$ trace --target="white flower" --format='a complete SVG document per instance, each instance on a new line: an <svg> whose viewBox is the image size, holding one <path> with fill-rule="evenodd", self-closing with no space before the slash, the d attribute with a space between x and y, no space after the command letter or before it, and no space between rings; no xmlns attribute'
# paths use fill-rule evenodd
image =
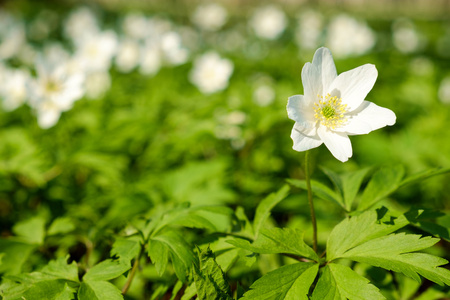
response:
<svg viewBox="0 0 450 300"><path fill-rule="evenodd" d="M262 107L267 106L274 102L275 98L276 95L274 90L271 86L267 85L260 85L254 90L253 95L253 99L256 104Z"/></svg>
<svg viewBox="0 0 450 300"><path fill-rule="evenodd" d="M70 13L70 15L65 19L64 26L64 32L66 36L70 39L75 42L85 39L86 35L90 35L94 33L100 32L96 15L87 7L80 7Z"/></svg>
<svg viewBox="0 0 450 300"><path fill-rule="evenodd" d="M304 12L298 16L298 26L296 32L296 42L298 46L304 49L316 49L320 42L320 38L323 30L323 18L321 14L315 11L309 10Z"/></svg>
<svg viewBox="0 0 450 300"><path fill-rule="evenodd" d="M101 71L89 74L88 74L85 82L86 96L90 99L97 99L101 97L108 91L111 86L111 80L110 75L108 71Z"/></svg>
<svg viewBox="0 0 450 300"><path fill-rule="evenodd" d="M392 37L394 46L402 53L411 53L415 52L424 46L425 42L424 38L415 30L414 24L410 21L406 19L400 19L395 21L392 27L393 32Z"/></svg>
<svg viewBox="0 0 450 300"><path fill-rule="evenodd" d="M192 83L197 86L202 93L208 94L225 89L227 87L229 78L233 71L233 64L230 60L222 58L215 52L208 52L195 60L193 68L190 73L189 78Z"/></svg>
<svg viewBox="0 0 450 300"><path fill-rule="evenodd" d="M271 40L278 38L285 29L287 24L287 19L284 12L277 7L272 5L268 5L270 6L261 7L256 10L250 20L250 25L258 37L266 39Z"/></svg>
<svg viewBox="0 0 450 300"><path fill-rule="evenodd" d="M123 21L122 27L125 34L130 37L136 39L145 39L152 32L148 30L150 25L148 19L143 15L139 13L131 13L126 15Z"/></svg>
<svg viewBox="0 0 450 300"><path fill-rule="evenodd" d="M287 108L289 118L295 121L291 136L294 142L293 149L297 151L305 151L319 146L323 143L338 160L345 162L353 155L349 135L367 134L372 131L395 123L396 117L392 111L364 100L366 96L372 88L377 78L377 71L374 65L367 64L343 73L338 76L331 52L326 48L321 48L316 51L312 63L306 63L302 70L302 81L304 89L304 95L296 95L289 97Z"/></svg>
<svg viewBox="0 0 450 300"><path fill-rule="evenodd" d="M361 55L365 53L375 45L376 37L372 30L363 22L358 21L353 18L343 14L335 17L328 26L327 43L330 48L337 57L344 57L352 55Z"/></svg>
<svg viewBox="0 0 450 300"><path fill-rule="evenodd" d="M3 108L8 111L11 111L17 108L24 103L27 97L27 91L26 86L30 76L28 72L20 69L8 69L6 68L2 70L3 72L3 77L2 82L0 88L0 97L3 98Z"/></svg>
<svg viewBox="0 0 450 300"><path fill-rule="evenodd" d="M37 114L38 122L40 127L45 129L51 127L57 123L62 112L71 109L74 102L83 96L84 92L84 73L69 73L64 64L60 65L54 66L39 58L36 63L37 79L31 82L29 88L30 102L30 106L34 108Z"/></svg>
<svg viewBox="0 0 450 300"><path fill-rule="evenodd" d="M214 3L207 3L209 4L204 4L197 7L191 18L192 22L200 28L209 31L216 31L222 27L226 22L228 17L227 12L221 5Z"/></svg>
<svg viewBox="0 0 450 300"><path fill-rule="evenodd" d="M118 43L118 39L116 33L113 31L109 30L102 32L98 32L94 34L86 35L81 39L78 40L76 44L75 60L79 62L80 68L86 72L96 72L109 70L112 59L116 52Z"/></svg>
<svg viewBox="0 0 450 300"><path fill-rule="evenodd" d="M165 33L161 36L160 45L163 52L168 63L172 65L177 65L184 64L188 59L189 51L183 47L181 37L179 34L173 31L170 31Z"/></svg>
<svg viewBox="0 0 450 300"><path fill-rule="evenodd" d="M26 39L25 25L23 21L14 17L8 13L0 10L0 60L6 60L16 55L20 50L25 43Z"/></svg>
<svg viewBox="0 0 450 300"><path fill-rule="evenodd" d="M133 39L128 38L120 42L116 56L115 63L116 67L120 72L127 73L131 72L138 64L141 56L140 51L140 47L139 42Z"/></svg>
<svg viewBox="0 0 450 300"><path fill-rule="evenodd" d="M141 51L140 62L140 68L139 70L141 74L146 75L153 75L157 73L160 69L162 64L162 54L160 49L158 43L152 41L147 39L142 47Z"/></svg>

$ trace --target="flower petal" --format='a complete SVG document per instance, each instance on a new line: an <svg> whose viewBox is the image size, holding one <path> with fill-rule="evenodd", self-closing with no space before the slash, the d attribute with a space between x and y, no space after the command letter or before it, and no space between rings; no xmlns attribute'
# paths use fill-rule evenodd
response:
<svg viewBox="0 0 450 300"><path fill-rule="evenodd" d="M318 95L322 95L322 80L321 75L317 67L312 64L308 62L303 66L301 77L304 90L305 101L308 105L312 105L316 99Z"/></svg>
<svg viewBox="0 0 450 300"><path fill-rule="evenodd" d="M295 150L300 152L301 151L305 151L319 146L323 143L319 138L318 136L311 137L303 134L297 130L296 130L294 126L291 133L291 137L294 143L293 148Z"/></svg>
<svg viewBox="0 0 450 300"><path fill-rule="evenodd" d="M396 120L396 116L394 112L389 109L379 106L373 103L368 101L364 101L358 108L349 114L345 115L349 118L349 123L344 126L340 128L337 127L335 131L344 132L351 135L366 134L374 130L387 126L387 125L392 126Z"/></svg>
<svg viewBox="0 0 450 300"><path fill-rule="evenodd" d="M41 110L38 110L38 113L37 118L39 126L43 129L47 129L55 125L58 121L60 117L61 113L58 109L45 109Z"/></svg>
<svg viewBox="0 0 450 300"><path fill-rule="evenodd" d="M314 112L312 106L305 103L305 97L302 95L295 95L290 97L289 96L287 107L288 117L293 120L298 124L299 128L303 128L309 131L315 127L316 120L314 116ZM305 131L300 129L301 132ZM310 135L309 133L305 135Z"/></svg>
<svg viewBox="0 0 450 300"><path fill-rule="evenodd" d="M358 108L365 99L365 98L372 88L377 78L378 73L375 66L371 64L367 64L340 74L333 82L327 92L332 96L336 96L342 99L342 104L347 104L347 108L350 112Z"/></svg>
<svg viewBox="0 0 450 300"><path fill-rule="evenodd" d="M330 151L334 157L343 162L347 161L352 155L352 148L350 140L347 135L348 134L338 132L334 132L329 130L324 126L320 126L317 130L317 134L327 147Z"/></svg>
<svg viewBox="0 0 450 300"><path fill-rule="evenodd" d="M322 47L317 50L314 55L312 64L317 68L321 77L323 89L326 92L330 86L337 76L337 71L333 59L332 55L329 49ZM322 95L323 91L319 94Z"/></svg>

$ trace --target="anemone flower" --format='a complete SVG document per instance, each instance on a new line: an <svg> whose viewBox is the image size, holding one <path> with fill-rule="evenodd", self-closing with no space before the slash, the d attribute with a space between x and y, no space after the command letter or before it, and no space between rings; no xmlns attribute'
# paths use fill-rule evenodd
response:
<svg viewBox="0 0 450 300"><path fill-rule="evenodd" d="M365 134L388 125L394 125L396 118L394 112L386 108L380 107L364 99L372 88L377 78L377 71L374 65L367 64L337 75L336 68L330 51L326 48L319 48L314 55L312 63L306 63L302 70L302 81L304 89L304 95L296 95L289 97L287 107L288 117L295 121L291 136L294 142L293 149L297 151L305 151L319 146L323 143L338 160L345 162L352 156L352 148L349 135L356 135Z"/></svg>

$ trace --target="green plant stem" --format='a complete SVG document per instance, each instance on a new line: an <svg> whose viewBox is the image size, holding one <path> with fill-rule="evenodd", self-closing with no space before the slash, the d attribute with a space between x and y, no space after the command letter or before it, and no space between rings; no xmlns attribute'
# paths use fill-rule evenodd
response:
<svg viewBox="0 0 450 300"><path fill-rule="evenodd" d="M130 288L131 284L132 281L139 266L139 262L144 251L145 246L143 245L142 245L139 253L135 261L128 277L127 281L122 289L122 295L125 295L129 288Z"/></svg>
<svg viewBox="0 0 450 300"><path fill-rule="evenodd" d="M313 248L316 253L317 251L317 225L314 206L313 199L313 195L311 187L310 176L310 168L309 164L310 156L310 152L308 149L305 154L305 177L307 188L308 196L308 200L310 208L311 219L313 228Z"/></svg>

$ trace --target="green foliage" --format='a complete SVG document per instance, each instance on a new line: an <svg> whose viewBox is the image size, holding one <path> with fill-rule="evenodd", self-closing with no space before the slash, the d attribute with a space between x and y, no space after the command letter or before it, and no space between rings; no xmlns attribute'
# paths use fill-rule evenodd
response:
<svg viewBox="0 0 450 300"><path fill-rule="evenodd" d="M307 245L303 240L303 233L297 229L283 228L270 228L261 230L261 235L252 243L246 240L240 239L228 240L228 243L247 250L257 253L262 253L266 254L275 253L283 253L296 255L310 259L315 261L319 261L319 258L312 248Z"/></svg>
<svg viewBox="0 0 450 300"><path fill-rule="evenodd" d="M108 299L115 300L124 299L119 289L112 284L106 281L84 281L81 285L78 294L78 299L83 300L95 300Z"/></svg>
<svg viewBox="0 0 450 300"><path fill-rule="evenodd" d="M355 272L348 267L342 265L331 263L323 268L319 279L312 295L311 299L336 300L372 300L385 299L385 298L376 287L370 284L368 280Z"/></svg>
<svg viewBox="0 0 450 300"><path fill-rule="evenodd" d="M99 31L116 31L120 43L132 36L123 30L137 21L147 34L160 27L166 31L151 42L170 41L177 33L189 60L184 64L172 65L164 48L155 50L161 58L161 68L157 74L141 75L139 66L127 73L121 71L115 57L108 73L111 87L104 95L95 99L82 98L62 113L58 123L50 129L41 129L36 122L37 109L29 101L15 110L0 109L0 298L7 300L38 299L134 299L384 299L424 300L449 298L450 186L450 140L448 103L438 101L446 89L442 80L450 71L449 44L445 12L427 11L427 21L412 18L405 24L428 44L404 55L391 42L391 36L404 21L378 15L376 9L368 9L363 15L349 4L347 14L367 23L377 37L375 46L363 55L335 56L338 73L369 62L376 65L380 75L368 99L395 112L398 120L395 126L351 139L354 155L345 165L335 160L324 145L315 149L312 157L316 162L312 183L319 229L318 252L311 248L311 225L304 178L300 162L304 154L292 150L289 135L293 123L286 116L287 96L302 93L298 74L304 62L311 60L312 53L299 38L298 26L288 26L278 39L267 41L254 35L248 28L248 18L261 3L250 1L240 8L233 3L225 5L229 18L223 28L216 31L203 30L190 21L196 8L187 0L175 6L166 1L98 1L85 5L93 14ZM37 72L28 52L45 55L50 45L60 45L72 57L77 47L66 35L65 24L76 8L75 1L53 1L51 7L38 1L3 1L0 21L7 23L9 14L20 23L27 41L14 58L3 58L9 26L0 28L0 104L4 104L5 68L28 70L34 79ZM209 51L215 51L233 62L234 70L227 89L204 95L190 81L196 57ZM336 15L333 9L324 9L303 1L300 7L293 3L283 6L290 25L317 14L322 27L318 42L323 42ZM146 44L142 38L132 40L142 47ZM408 13L413 17L414 7L408 5ZM23 35L14 33L18 41Z"/></svg>
<svg viewBox="0 0 450 300"><path fill-rule="evenodd" d="M243 299L247 300L252 299L308 299L309 290L318 272L318 265L314 263L295 263L297 264L286 265L271 272L262 277L253 283L251 290L245 293Z"/></svg>
<svg viewBox="0 0 450 300"><path fill-rule="evenodd" d="M232 300L231 291L228 282L225 280L224 275L218 264L216 263L214 253L208 248L204 250L198 249L199 253L199 267L194 267L194 280L197 292L198 299L203 300L211 299L226 300Z"/></svg>

